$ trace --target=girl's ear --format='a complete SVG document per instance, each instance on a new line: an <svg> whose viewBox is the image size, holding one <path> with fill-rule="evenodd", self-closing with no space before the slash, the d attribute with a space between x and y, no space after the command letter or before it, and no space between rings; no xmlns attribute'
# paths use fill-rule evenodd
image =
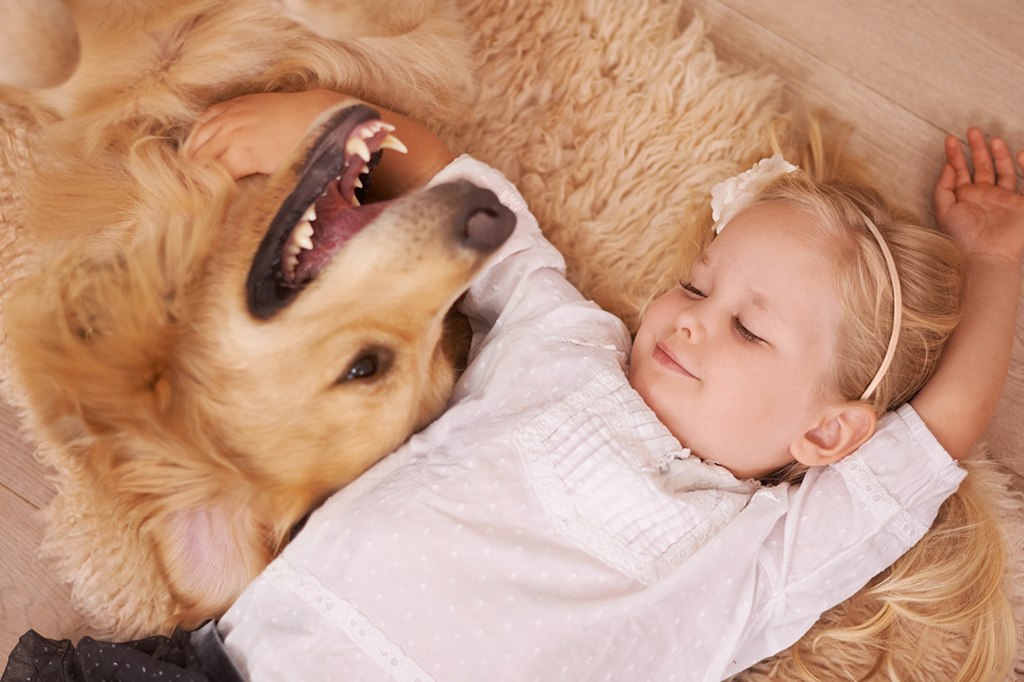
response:
<svg viewBox="0 0 1024 682"><path fill-rule="evenodd" d="M862 403L848 402L830 410L818 425L807 431L789 446L791 453L797 461L809 466L820 466L836 462L853 452L862 445L874 434L877 420L874 410Z"/></svg>

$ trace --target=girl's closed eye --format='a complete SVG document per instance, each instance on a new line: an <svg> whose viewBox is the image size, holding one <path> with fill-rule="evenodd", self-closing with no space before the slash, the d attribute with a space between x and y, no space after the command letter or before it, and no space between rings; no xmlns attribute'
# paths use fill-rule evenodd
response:
<svg viewBox="0 0 1024 682"><path fill-rule="evenodd" d="M758 343L756 344L764 343L763 339L749 331L741 322L738 317L733 317L732 323L736 330L744 340L753 343Z"/></svg>
<svg viewBox="0 0 1024 682"><path fill-rule="evenodd" d="M680 282L680 285L685 292L692 297L701 299L706 298L706 294L705 294L690 283L688 282Z"/></svg>

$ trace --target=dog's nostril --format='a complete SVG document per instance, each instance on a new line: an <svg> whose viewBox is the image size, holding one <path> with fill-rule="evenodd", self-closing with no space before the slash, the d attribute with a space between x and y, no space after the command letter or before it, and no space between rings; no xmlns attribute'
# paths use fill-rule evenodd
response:
<svg viewBox="0 0 1024 682"><path fill-rule="evenodd" d="M489 208L483 208L473 211L468 217L466 223L466 228L467 238L471 241L480 241L477 237L484 237L494 229L494 224L498 217L496 210Z"/></svg>
<svg viewBox="0 0 1024 682"><path fill-rule="evenodd" d="M515 217L513 213L495 199L489 201L484 205L478 205L467 211L465 222L465 242L467 246L486 251L494 250L503 243L510 235L515 225Z"/></svg>

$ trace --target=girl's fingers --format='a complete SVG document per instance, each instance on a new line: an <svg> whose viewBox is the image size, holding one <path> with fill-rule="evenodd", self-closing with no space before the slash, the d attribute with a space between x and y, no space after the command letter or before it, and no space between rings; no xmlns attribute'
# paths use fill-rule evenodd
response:
<svg viewBox="0 0 1024 682"><path fill-rule="evenodd" d="M968 185L972 183L971 175L962 151L959 140L954 135L949 135L945 140L945 149L948 165L951 166L954 172L954 188L958 188L964 185Z"/></svg>
<svg viewBox="0 0 1024 682"><path fill-rule="evenodd" d="M942 172L935 186L934 191L933 198L936 216L941 219L945 214L956 202L956 197L954 191L956 184L956 169L948 163L943 166Z"/></svg>
<svg viewBox="0 0 1024 682"><path fill-rule="evenodd" d="M1019 168L1024 169L1024 150L1017 153L1017 164ZM1021 193L1024 194L1024 187L1022 187Z"/></svg>
<svg viewBox="0 0 1024 682"><path fill-rule="evenodd" d="M186 149L191 156L196 156L209 142L215 138L221 127L218 123L211 122L194 131ZM207 156L209 156L209 150L204 150Z"/></svg>
<svg viewBox="0 0 1024 682"><path fill-rule="evenodd" d="M978 128L973 127L968 130L968 140L972 155L974 170L974 182L978 184L995 184L995 173L990 152L983 135Z"/></svg>
<svg viewBox="0 0 1024 682"><path fill-rule="evenodd" d="M997 185L1002 188L1007 189L1013 192L1017 192L1017 185L1016 166L1007 146L1001 138L996 137L991 140L991 150L997 176Z"/></svg>
<svg viewBox="0 0 1024 682"><path fill-rule="evenodd" d="M216 134L220 127L219 125L211 125L226 109L223 102L210 107L201 113L194 123L190 132L189 140L187 146L187 150L189 154L193 155L207 142Z"/></svg>

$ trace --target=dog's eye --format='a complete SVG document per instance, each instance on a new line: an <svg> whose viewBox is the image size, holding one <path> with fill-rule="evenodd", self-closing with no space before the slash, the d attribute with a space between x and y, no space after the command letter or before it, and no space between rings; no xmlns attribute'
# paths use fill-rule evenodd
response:
<svg viewBox="0 0 1024 682"><path fill-rule="evenodd" d="M367 378L375 375L378 369L378 360L376 356L364 356L351 365L342 379L344 381Z"/></svg>
<svg viewBox="0 0 1024 682"><path fill-rule="evenodd" d="M380 350L374 350L363 353L357 357L341 375L336 383L340 384L350 381L370 378L385 372L390 362L390 354Z"/></svg>

